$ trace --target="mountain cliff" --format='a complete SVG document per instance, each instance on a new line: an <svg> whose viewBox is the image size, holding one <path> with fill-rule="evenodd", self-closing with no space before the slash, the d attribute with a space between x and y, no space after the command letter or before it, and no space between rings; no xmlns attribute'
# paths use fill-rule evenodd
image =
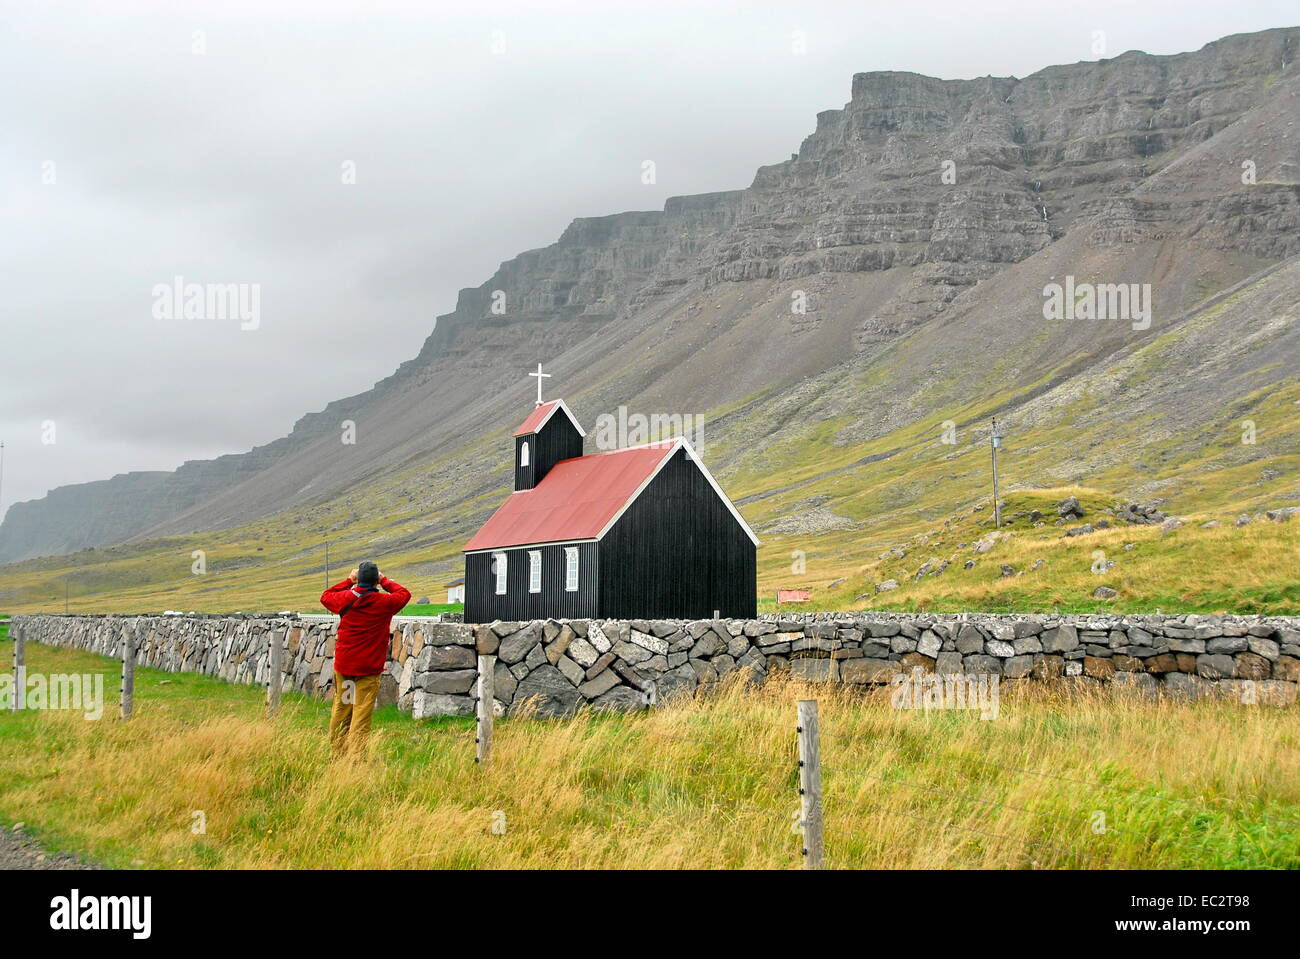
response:
<svg viewBox="0 0 1300 959"><path fill-rule="evenodd" d="M1293 389L1300 365L1295 323L1300 249L1300 76L1294 67L1300 27L1229 37L1176 57L1130 52L1109 60L1048 68L1028 77L953 81L895 72L857 73L845 108L818 113L816 127L789 160L760 168L748 189L670 199L663 210L576 219L553 245L518 255L439 318L420 353L370 390L303 417L288 436L244 454L61 489L11 508L0 530L0 561L251 524L272 515L315 534L345 527L329 500L365 480L401 534L391 541L449 557L508 485L504 437L531 405L522 373L541 359L585 424L614 409L707 414L707 460L772 530L870 530L876 516L924 499L890 463L906 464L943 420L966 428L992 412L1029 438L1024 474L1040 485L1107 475L1116 486L1173 494L1197 486L1187 472L1229 470L1251 461L1276 474L1261 495L1294 495L1295 462L1275 444L1294 430L1279 424L1268 443L1219 449L1237 417L1286 422L1263 398ZM1068 276L1082 282L1151 284L1152 322L1145 330L1123 321L1047 321L1043 315L1043 288ZM1170 448L1139 470L1132 461L1167 440ZM342 420L357 422L356 446L338 442ZM893 491L871 486L882 476L898 480ZM973 487L957 482L948 495L966 497Z"/></svg>

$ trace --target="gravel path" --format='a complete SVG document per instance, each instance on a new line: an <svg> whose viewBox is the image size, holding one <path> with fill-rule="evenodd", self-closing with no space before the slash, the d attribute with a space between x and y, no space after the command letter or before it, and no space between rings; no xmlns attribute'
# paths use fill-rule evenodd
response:
<svg viewBox="0 0 1300 959"><path fill-rule="evenodd" d="M0 828L0 870L85 870L99 868L85 863L70 855L48 855L22 829L23 824L19 823L12 829Z"/></svg>

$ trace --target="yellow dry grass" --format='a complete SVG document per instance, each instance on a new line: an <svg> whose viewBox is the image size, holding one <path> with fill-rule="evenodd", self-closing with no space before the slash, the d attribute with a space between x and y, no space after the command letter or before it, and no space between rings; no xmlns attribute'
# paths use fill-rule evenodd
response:
<svg viewBox="0 0 1300 959"><path fill-rule="evenodd" d="M972 712L893 709L888 695L774 677L760 689L735 681L715 693L633 715L581 715L563 720L512 718L498 723L492 761L476 767L471 721L418 722L390 710L381 716L367 762L331 762L324 734L326 704L291 696L276 720L262 718L257 691L190 676L184 697L147 669L138 690L138 715L128 722L49 712L0 717L0 818L25 820L47 845L85 853L112 865L175 868L796 868L800 862L794 704L802 697L820 701L828 866L855 868L1295 868L1300 865L1300 711L1224 703L1173 703L1062 688L1003 694L998 718L985 721ZM34 648L50 664L73 654ZM199 812L207 831L194 833Z"/></svg>

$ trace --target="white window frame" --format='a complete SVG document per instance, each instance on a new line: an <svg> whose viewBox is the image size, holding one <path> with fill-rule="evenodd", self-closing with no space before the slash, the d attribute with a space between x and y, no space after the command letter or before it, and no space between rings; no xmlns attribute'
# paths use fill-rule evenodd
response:
<svg viewBox="0 0 1300 959"><path fill-rule="evenodd" d="M525 439L521 445L520 464L521 467L527 467L530 465L529 442Z"/></svg>
<svg viewBox="0 0 1300 959"><path fill-rule="evenodd" d="M542 585L542 555L540 550L532 550L528 552L529 564L529 593L540 593Z"/></svg>
<svg viewBox="0 0 1300 959"><path fill-rule="evenodd" d="M494 565L495 585L495 595L506 595L507 591L507 574L508 570L507 555L505 552L497 552L492 554L492 561Z"/></svg>
<svg viewBox="0 0 1300 959"><path fill-rule="evenodd" d="M564 547L565 559L565 590L569 592L578 591L580 581L579 548L575 546Z"/></svg>

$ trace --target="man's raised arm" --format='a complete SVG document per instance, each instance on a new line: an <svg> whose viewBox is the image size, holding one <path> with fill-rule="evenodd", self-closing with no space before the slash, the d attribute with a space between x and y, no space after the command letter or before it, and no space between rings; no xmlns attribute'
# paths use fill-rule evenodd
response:
<svg viewBox="0 0 1300 959"><path fill-rule="evenodd" d="M353 580L349 578L326 589L322 594L320 600L321 604L332 613L339 614L355 598L352 594Z"/></svg>
<svg viewBox="0 0 1300 959"><path fill-rule="evenodd" d="M411 598L411 592L396 582L386 577L381 577L380 584L388 595L391 607L394 612L399 611L409 603Z"/></svg>

